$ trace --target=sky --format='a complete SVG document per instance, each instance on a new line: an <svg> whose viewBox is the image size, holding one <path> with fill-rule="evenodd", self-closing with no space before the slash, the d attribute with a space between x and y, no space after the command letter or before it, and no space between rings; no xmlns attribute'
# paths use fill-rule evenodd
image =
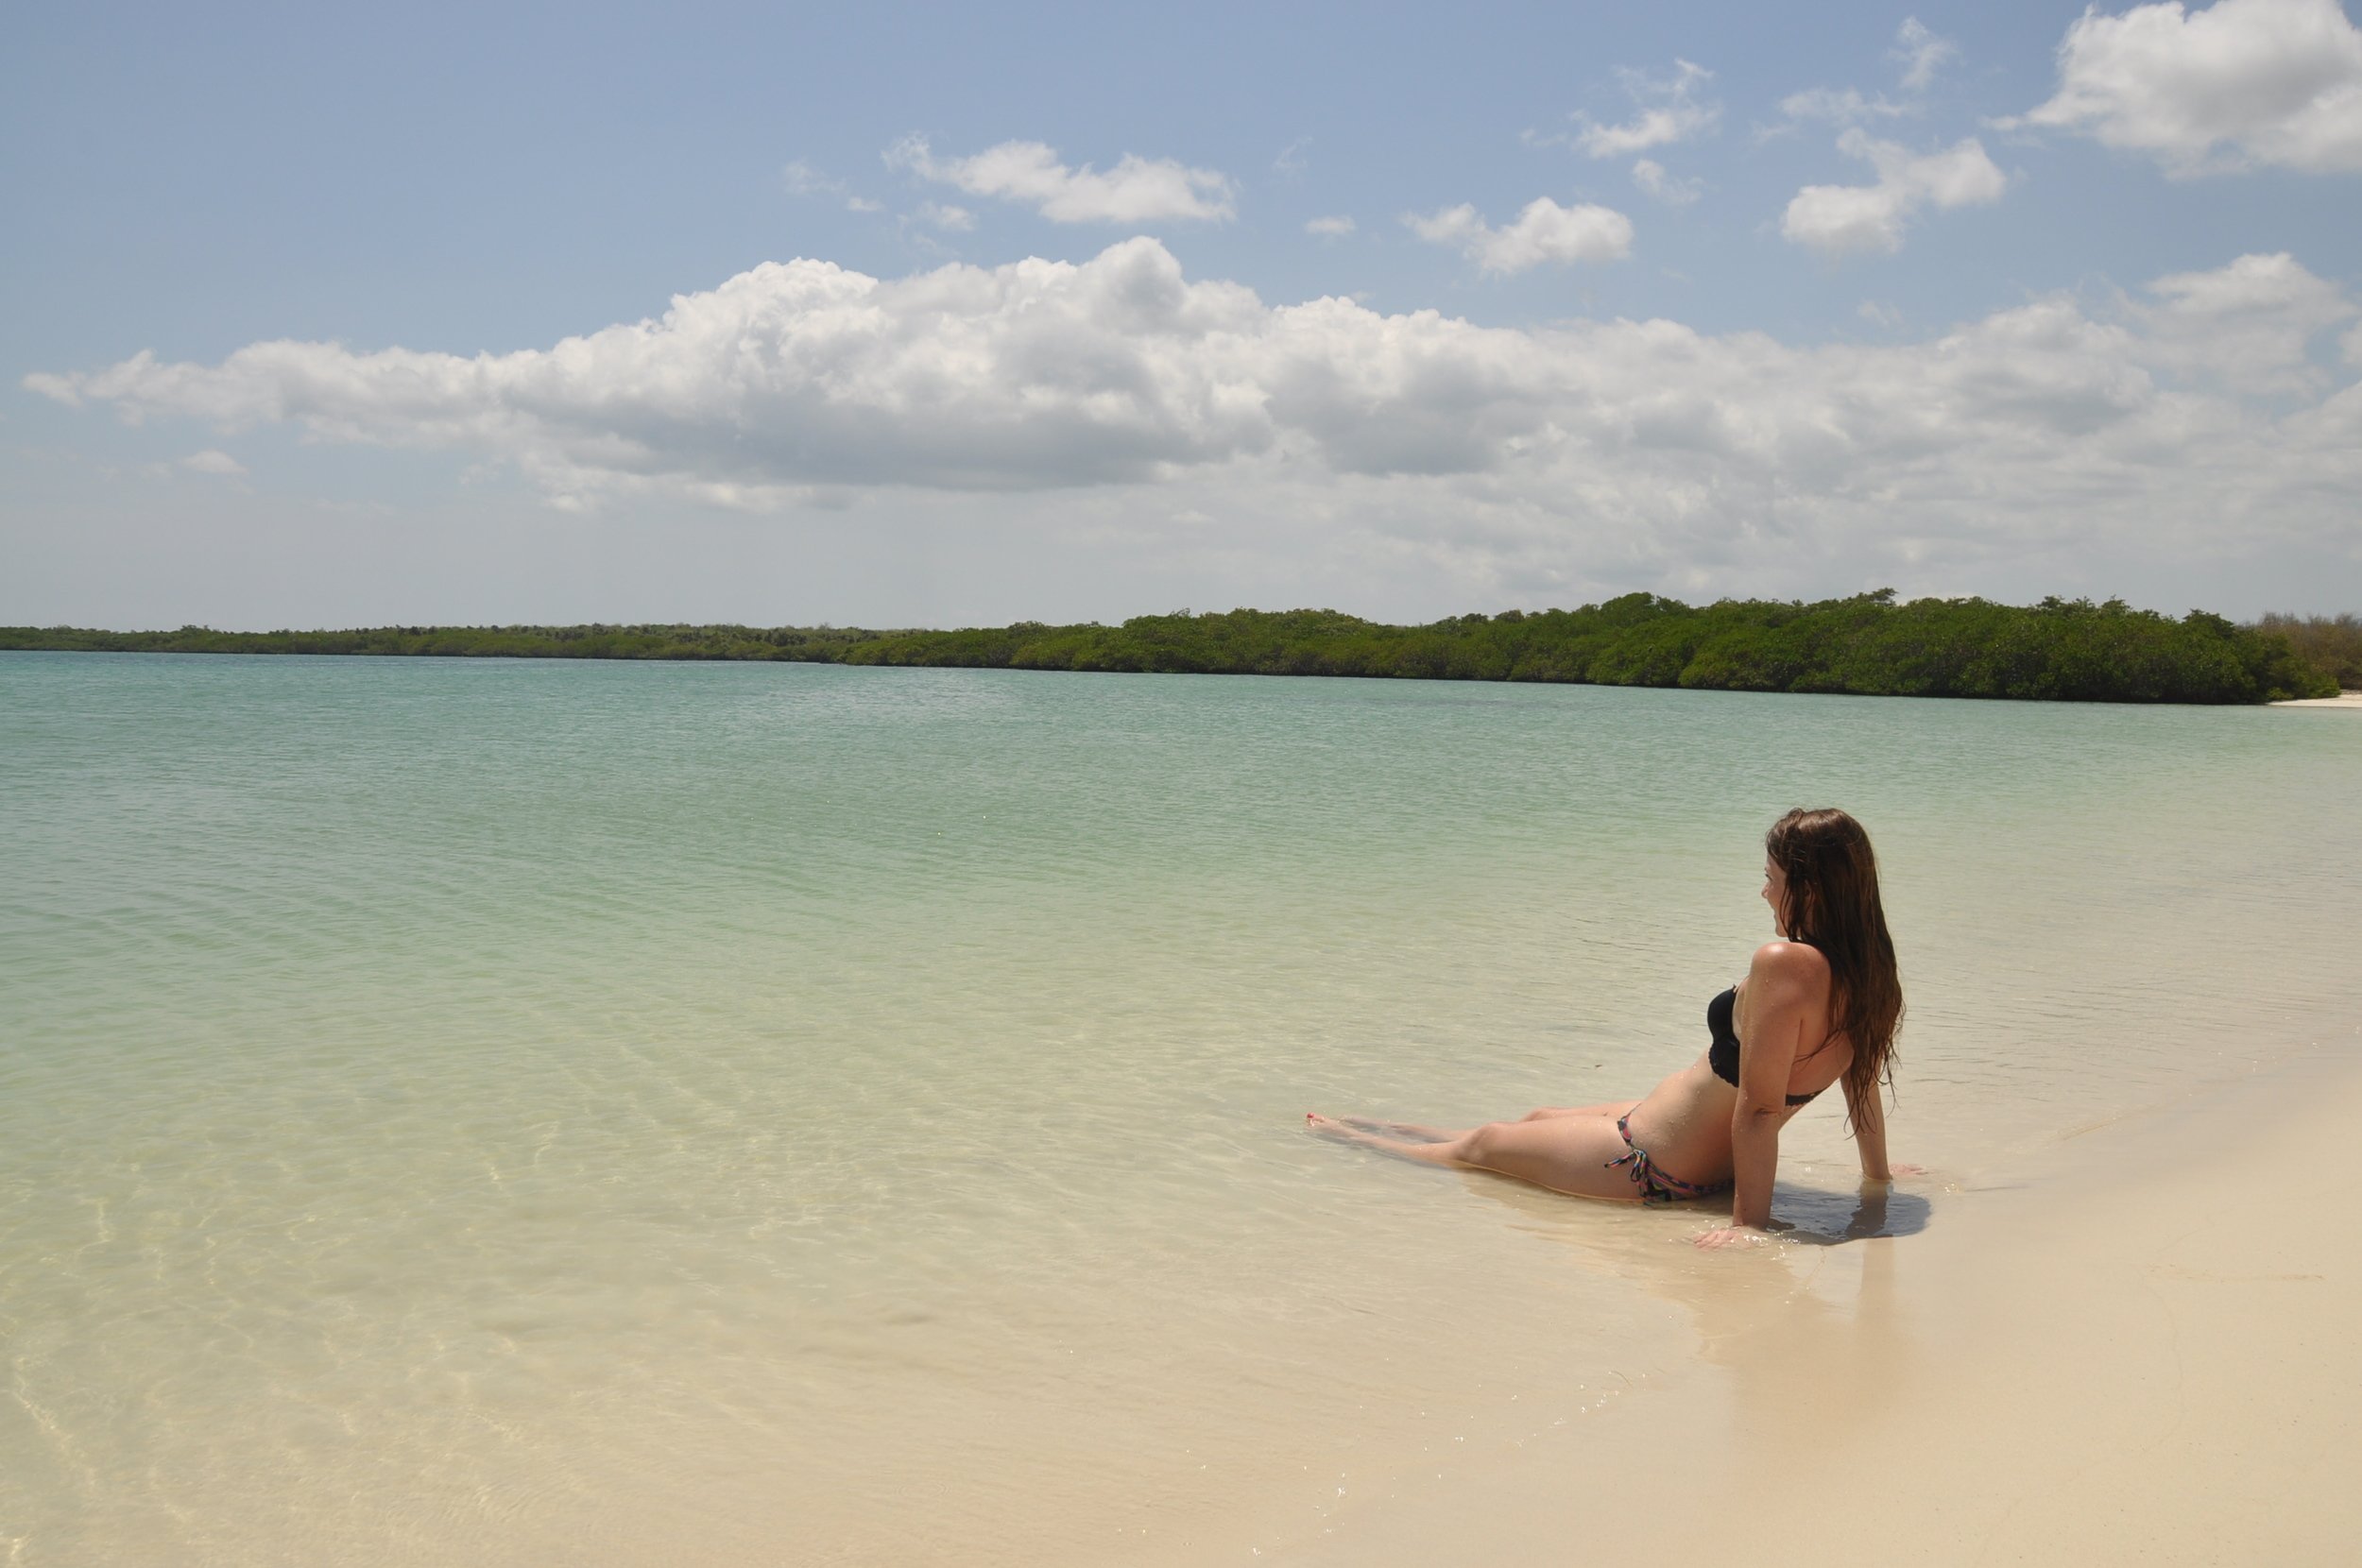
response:
<svg viewBox="0 0 2362 1568"><path fill-rule="evenodd" d="M2362 31L2337 0L2142 4L1285 5L1174 7L76 6L19 14L0 76L0 623L134 627L643 622L919 626L1317 605L1395 622L1659 592L1692 602L1856 594L2116 597L2168 612L2362 609Z"/></svg>

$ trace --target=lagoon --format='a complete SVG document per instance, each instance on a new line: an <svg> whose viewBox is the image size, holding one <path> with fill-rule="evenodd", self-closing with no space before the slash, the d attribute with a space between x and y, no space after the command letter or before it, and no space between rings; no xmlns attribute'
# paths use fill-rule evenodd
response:
<svg viewBox="0 0 2362 1568"><path fill-rule="evenodd" d="M1892 1145L1938 1173L1909 1203L1860 1221L1839 1106L1814 1106L1786 1139L1777 1212L1813 1236L1935 1230L1979 1191L2022 1181L2078 1132L2352 1040L2362 864L2362 728L2344 713L2261 708L2108 707L1545 687L785 666L0 654L0 1533L18 1562L1069 1561L1251 1559L1412 1472L1595 1422L1705 1355L1721 1323L1696 1309L1695 1214L1609 1207L1379 1161L1303 1135L1307 1107L1453 1122L1634 1095L1703 1048L1703 1008L1762 937L1759 835L1789 805L1843 804L1875 835L1908 998Z"/></svg>

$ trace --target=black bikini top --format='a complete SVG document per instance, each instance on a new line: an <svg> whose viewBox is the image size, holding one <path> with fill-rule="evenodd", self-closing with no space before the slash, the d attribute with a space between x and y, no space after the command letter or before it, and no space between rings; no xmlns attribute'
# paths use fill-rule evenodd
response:
<svg viewBox="0 0 2362 1568"><path fill-rule="evenodd" d="M1735 986L1714 997L1708 1004L1706 1015L1711 1040L1707 1061L1715 1074L1735 1087L1738 1085L1739 1041L1733 1027L1737 990ZM1822 1090L1803 1095L1790 1094L1786 1097L1788 1106L1794 1107L1809 1103Z"/></svg>

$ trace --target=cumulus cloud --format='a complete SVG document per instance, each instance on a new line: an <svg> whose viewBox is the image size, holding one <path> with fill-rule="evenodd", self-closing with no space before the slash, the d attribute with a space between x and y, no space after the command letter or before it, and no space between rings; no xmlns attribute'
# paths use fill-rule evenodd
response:
<svg viewBox="0 0 2362 1568"><path fill-rule="evenodd" d="M228 477L244 476L248 471L246 467L226 452L215 449L205 449L180 459L180 466L188 470L204 474Z"/></svg>
<svg viewBox="0 0 2362 1568"><path fill-rule="evenodd" d="M2141 5L2114 17L2091 9L2070 26L2059 49L2059 86L2054 97L2024 115L1999 124L2062 128L2090 135L2108 145L2150 153L2176 176L2187 176L2263 164L2323 173L2362 171L2362 33L2345 16L2336 0L2220 0L2209 9L2187 9L2180 3Z"/></svg>
<svg viewBox="0 0 2362 1568"><path fill-rule="evenodd" d="M1471 204L1462 204L1427 215L1410 214L1404 220L1422 239L1458 248L1484 271L1502 274L1523 271L1546 262L1566 263L1620 259L1629 253L1634 226L1621 213L1590 203L1563 208L1547 196L1529 202L1513 224L1501 229L1490 228Z"/></svg>
<svg viewBox="0 0 2362 1568"><path fill-rule="evenodd" d="M1234 282L1190 280L1156 241L1136 237L1084 262L958 265L886 281L811 260L766 264L674 302L664 315L526 351L471 356L294 342L256 343L214 365L163 363L145 353L100 371L26 377L26 385L69 405L110 405L126 418L194 418L223 429L292 424L317 439L451 451L516 466L562 504L646 492L748 506L795 504L819 494L1123 489L1095 506L1109 517L1190 505L1279 529L1349 526L1458 575L1547 584L1577 558L1624 583L1698 581L1772 592L1851 579L1918 581L2057 549L2069 514L2077 549L2150 559L2295 539L2318 550L2353 549L2353 496L2362 492L2362 386L2323 383L2307 350L2354 313L2342 292L2286 256L2251 256L2121 296L2040 298L1920 340L1789 346L1761 332L1704 333L1672 321L1579 321L1539 329L1486 328L1427 311L1384 315L1346 298L1273 307Z"/></svg>
<svg viewBox="0 0 2362 1568"><path fill-rule="evenodd" d="M1345 215L1314 216L1304 224L1305 232L1317 236L1327 238L1344 237L1356 231L1357 225L1352 217Z"/></svg>
<svg viewBox="0 0 2362 1568"><path fill-rule="evenodd" d="M2355 309L2336 285L2314 274L2285 253L2244 256L2222 269L2165 276L2148 286L2156 302L2137 312L2151 341L2151 360L2189 375L2213 375L2236 391L2254 394L2319 394L2328 376L2309 360L2309 344L2325 331L2355 316Z"/></svg>
<svg viewBox="0 0 2362 1568"><path fill-rule="evenodd" d="M1660 77L1629 68L1618 69L1617 77L1639 110L1634 118L1619 125L1602 125L1581 113L1574 117L1580 127L1573 143L1595 160L1628 155L1663 145L1686 141L1710 132L1720 121L1720 105L1701 100L1698 94L1714 74L1689 61L1677 59L1672 74Z"/></svg>
<svg viewBox="0 0 2362 1568"><path fill-rule="evenodd" d="M1945 151L1916 157L1900 144L1874 140L1857 128L1846 131L1838 142L1839 150L1872 162L1879 177L1874 184L1864 186L1816 185L1804 187L1789 204L1782 218L1783 237L1831 256L1899 249L1908 222L1926 206L1945 209L1997 201L2006 188L2006 179L1975 138L1965 139Z"/></svg>
<svg viewBox="0 0 2362 1568"><path fill-rule="evenodd" d="M1104 174L1087 163L1076 170L1060 162L1055 149L1037 142L1008 141L967 158L937 159L925 138L913 135L894 145L884 155L888 166L975 195L1025 204L1053 222L1137 224L1172 220L1224 221L1235 215L1233 183L1218 171L1190 167L1172 160L1149 160L1128 154Z"/></svg>
<svg viewBox="0 0 2362 1568"><path fill-rule="evenodd" d="M1945 63L1958 58L1959 51L1956 42L1934 33L1913 17L1908 17L1899 27L1895 44L1890 55L1903 66L1901 80L1905 90L1919 92L1930 85L1938 70Z"/></svg>
<svg viewBox="0 0 2362 1568"><path fill-rule="evenodd" d="M1618 68L1617 76L1638 111L1633 119L1609 126L1579 112L1571 116L1579 128L1570 136L1526 131L1523 138L1529 145L1570 145L1596 159L1625 156L1709 135L1720 126L1720 106L1699 95L1714 73L1687 60L1676 59L1672 72L1659 77L1633 68ZM1654 158L1637 158L1631 168L1634 180L1646 194L1669 205L1685 205L1696 199L1703 188L1698 180L1675 178Z"/></svg>
<svg viewBox="0 0 2362 1568"><path fill-rule="evenodd" d="M1697 200L1703 190L1703 183L1695 179L1683 179L1670 176L1661 164L1653 160L1644 158L1635 160L1632 169L1633 180L1645 193L1667 205L1685 206Z"/></svg>

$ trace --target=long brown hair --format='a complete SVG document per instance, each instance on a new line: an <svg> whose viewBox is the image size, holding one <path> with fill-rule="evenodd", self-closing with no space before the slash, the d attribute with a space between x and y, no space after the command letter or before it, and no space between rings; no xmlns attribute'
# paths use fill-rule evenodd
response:
<svg viewBox="0 0 2362 1568"><path fill-rule="evenodd" d="M1766 853L1787 878L1786 935L1818 947L1829 963L1833 976L1832 1015L1853 1045L1853 1057L1845 1074L1850 1106L1876 1094L1882 1082L1891 1084L1891 1067L1904 1003L1893 948L1883 913L1874 856L1867 832L1846 812L1834 809L1794 810L1781 817L1766 834Z"/></svg>

